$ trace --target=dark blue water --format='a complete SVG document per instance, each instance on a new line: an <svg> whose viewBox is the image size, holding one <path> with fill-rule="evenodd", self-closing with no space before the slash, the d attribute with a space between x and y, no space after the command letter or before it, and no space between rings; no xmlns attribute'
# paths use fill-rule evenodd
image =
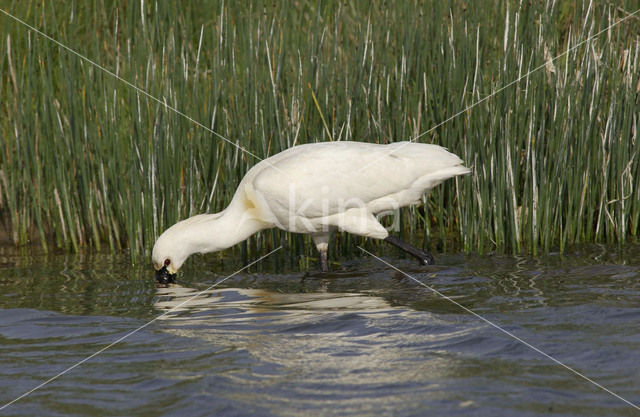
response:
<svg viewBox="0 0 640 417"><path fill-rule="evenodd" d="M412 280L370 257L349 261L328 274L273 267L273 262L240 274L191 300L202 290L233 272L241 263L197 259L184 271L177 288L155 289L148 266L131 267L125 256L98 255L72 256L32 256L4 250L0 255L0 407L155 318L149 325L1 411L0 416L235 416L378 415L639 416L640 411ZM636 405L640 404L640 246L617 250L595 247L537 258L498 256L437 256L439 266L419 267L412 260L385 257L388 262Z"/></svg>

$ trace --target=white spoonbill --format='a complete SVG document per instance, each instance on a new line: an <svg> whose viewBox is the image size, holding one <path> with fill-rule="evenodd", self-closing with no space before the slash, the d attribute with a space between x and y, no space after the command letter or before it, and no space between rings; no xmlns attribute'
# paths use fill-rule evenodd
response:
<svg viewBox="0 0 640 417"><path fill-rule="evenodd" d="M384 145L358 142L339 141L306 144L293 147L261 161L250 169L241 181L228 207L219 213L197 215L179 222L166 230L156 241L152 254L157 281L162 284L173 282L177 271L191 254L214 252L233 246L259 231L275 227L291 232L310 234L319 252L322 271L328 271L327 252L330 232L335 229L367 237L383 239L416 257L424 264L434 263L431 255L394 237L380 224L375 215L420 202L424 193L452 177L469 173L460 158L437 145L399 142Z"/></svg>

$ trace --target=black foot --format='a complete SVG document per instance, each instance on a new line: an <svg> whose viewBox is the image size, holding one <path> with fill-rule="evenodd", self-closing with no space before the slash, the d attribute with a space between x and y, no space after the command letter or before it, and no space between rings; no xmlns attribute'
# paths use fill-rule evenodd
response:
<svg viewBox="0 0 640 417"><path fill-rule="evenodd" d="M431 254L427 252L417 248L393 236L389 236L383 240L399 248L408 253L417 259L421 265L433 265L435 262L434 258Z"/></svg>
<svg viewBox="0 0 640 417"><path fill-rule="evenodd" d="M429 253L424 251L421 257L416 257L421 265L433 265L435 264L435 260L433 256Z"/></svg>

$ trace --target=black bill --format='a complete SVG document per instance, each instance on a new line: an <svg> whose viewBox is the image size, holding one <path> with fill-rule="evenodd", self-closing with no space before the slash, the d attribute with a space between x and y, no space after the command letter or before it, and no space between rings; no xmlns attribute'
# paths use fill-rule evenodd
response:
<svg viewBox="0 0 640 417"><path fill-rule="evenodd" d="M155 278L156 282L161 285L166 285L176 283L176 275L178 274L172 274L168 272L166 266L163 266L161 269L156 271Z"/></svg>

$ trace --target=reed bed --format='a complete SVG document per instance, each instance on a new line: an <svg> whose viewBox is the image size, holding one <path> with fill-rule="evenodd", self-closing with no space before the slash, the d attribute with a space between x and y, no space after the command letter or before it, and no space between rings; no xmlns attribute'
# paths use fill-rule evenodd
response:
<svg viewBox="0 0 640 417"><path fill-rule="evenodd" d="M401 234L424 239L425 247L484 252L540 253L586 242L619 243L637 241L640 230L640 140L640 20L636 15L579 46L575 46L633 12L638 4L631 0L613 3L581 1L495 2L436 1L338 2L279 1L246 3L222 1L156 2L139 1L51 2L1 1L2 8L155 97L160 103L6 16L0 14L0 225L17 246L35 242L47 250L129 249L133 260L148 253L159 233L178 220L198 213L219 211L230 201L238 181L258 160L235 144L263 159L295 144L332 140L386 142L412 139L442 145L464 158L474 174L447 183L425 197L425 206L405 210L397 220ZM233 249L249 256L286 242L291 255L313 254L307 238L268 230ZM361 238L338 235L332 256L349 255ZM215 134L166 107L163 102L211 129ZM440 124L465 109L459 116Z"/></svg>

